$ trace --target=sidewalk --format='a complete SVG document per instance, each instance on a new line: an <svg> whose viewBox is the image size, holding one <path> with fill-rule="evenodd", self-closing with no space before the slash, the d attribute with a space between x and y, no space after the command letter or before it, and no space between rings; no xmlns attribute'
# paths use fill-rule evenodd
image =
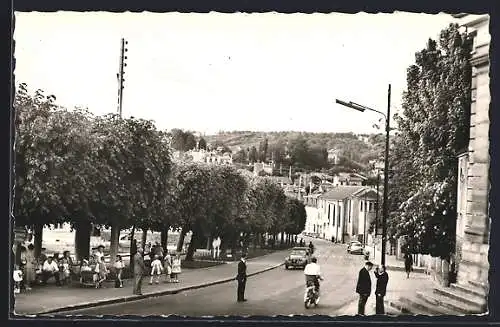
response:
<svg viewBox="0 0 500 327"><path fill-rule="evenodd" d="M398 260L395 255L386 255L386 267L387 271L405 271L404 262L403 260ZM373 252L373 247L368 247L368 250L370 250L370 260L375 264L379 264L381 259L381 252L382 251L378 250L374 253ZM425 273L425 268L413 265L413 269L412 274L415 273Z"/></svg>
<svg viewBox="0 0 500 327"><path fill-rule="evenodd" d="M30 315L74 310L102 305L136 300L156 296L174 294L184 291L232 281L237 273L237 261L207 268L195 269L184 269L179 278L181 283L161 283L157 285L148 285L149 275L144 278L142 287L143 295L132 295L132 280L125 280L123 288L114 288L114 283L107 283L100 289L90 288L58 287L52 284L35 288L31 292L16 294L14 310L15 314ZM283 265L285 257L289 250L275 252L267 255L248 260L248 275L250 276L276 268Z"/></svg>
<svg viewBox="0 0 500 327"><path fill-rule="evenodd" d="M404 271L388 271L389 276L389 280L387 288L387 293L385 297L385 313L391 315L401 315L401 313L391 309L387 303L396 301L402 296L410 298L416 297L416 292L430 290L434 288L435 284L430 276L423 274L412 274L408 280ZM357 311L358 299L355 300L340 310L339 311L339 315L356 315ZM365 307L365 315L375 315L375 296L373 290ZM376 280L371 272L372 282L372 289L375 290Z"/></svg>

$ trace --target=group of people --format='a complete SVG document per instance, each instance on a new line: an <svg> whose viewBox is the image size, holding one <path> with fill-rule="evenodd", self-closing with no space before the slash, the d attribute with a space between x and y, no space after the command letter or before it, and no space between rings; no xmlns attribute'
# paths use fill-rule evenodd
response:
<svg viewBox="0 0 500 327"><path fill-rule="evenodd" d="M158 284L160 283L160 278L164 273L166 277L166 282L178 283L181 272L181 261L180 254L176 253L175 255L171 256L168 251L163 251L163 248L158 244L153 247L149 248L149 253L147 253L151 259L150 279L148 284L152 285L153 283ZM143 248L139 247L133 257L132 264L133 265L134 281L133 294L138 295L142 295L142 282L147 273L147 268L144 261L145 252Z"/></svg>
<svg viewBox="0 0 500 327"><path fill-rule="evenodd" d="M368 299L371 294L372 290L372 285L369 271L370 272L374 265L369 261L367 261L364 266L359 272L357 284L355 292L359 294L358 309L358 315L365 315L365 307ZM374 273L376 280L376 286L375 290L376 300L376 314L385 314L384 305L384 298L386 294L386 290L389 278L384 265L376 267Z"/></svg>
<svg viewBox="0 0 500 327"><path fill-rule="evenodd" d="M358 309L358 314L363 315L365 314L365 307L368 299L372 291L372 284L370 274L370 272L374 266L372 262L366 261L364 267L359 272L358 279L355 292L359 294ZM389 279L385 266L381 265L376 267L374 274L376 281L375 293L376 297L376 314L385 314L384 305L384 299ZM321 275L321 270L316 257L312 257L310 263L305 266L304 273L306 280L306 285L309 283L313 283L317 292L316 305L319 301L319 294L320 288L319 281L323 279ZM310 246L312 251L314 247L311 241Z"/></svg>
<svg viewBox="0 0 500 327"><path fill-rule="evenodd" d="M51 256L47 256L43 253L37 258L34 251L34 245L30 243L26 246L20 246L21 258L20 263L15 265L14 270L14 279L15 285L14 292L19 293L23 289L29 292L35 284L46 284L50 278L54 278L56 285L69 284L73 273L73 261L68 250L61 255L59 253L55 253Z"/></svg>

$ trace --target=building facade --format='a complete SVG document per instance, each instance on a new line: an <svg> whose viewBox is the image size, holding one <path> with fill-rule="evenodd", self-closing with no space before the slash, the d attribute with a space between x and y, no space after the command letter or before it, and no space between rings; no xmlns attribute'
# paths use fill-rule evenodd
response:
<svg viewBox="0 0 500 327"><path fill-rule="evenodd" d="M489 128L490 124L489 115L491 98L489 87L489 49L490 45L489 22L489 15L471 15L461 14L455 16L459 24L464 27L469 35L473 36L473 48L471 61L472 67L472 95L470 127L470 137L468 151L459 157L459 168L458 201L456 265L458 270L457 283L464 283L473 281L488 285L488 274L489 270L488 255L490 230L489 232L490 220L488 211L489 177L490 160L489 155Z"/></svg>
<svg viewBox="0 0 500 327"><path fill-rule="evenodd" d="M315 234L321 238L344 243L353 240L358 240L362 242L368 242L372 239L368 236L371 223L375 217L377 196L375 191L371 188L363 186L338 186L324 193L320 192L311 194L304 197L304 202L306 206L307 217L306 224L306 233Z"/></svg>

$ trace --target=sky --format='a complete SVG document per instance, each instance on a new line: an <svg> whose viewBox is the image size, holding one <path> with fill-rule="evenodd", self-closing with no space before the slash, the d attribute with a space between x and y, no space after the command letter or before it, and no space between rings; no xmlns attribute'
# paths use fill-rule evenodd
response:
<svg viewBox="0 0 500 327"><path fill-rule="evenodd" d="M131 116L154 120L159 129L179 128L208 134L235 130L375 133L373 126L380 117L376 113L355 111L335 103L335 98L362 104L386 113L388 84L392 85L391 111L398 110L406 83L406 70L415 60L415 53L424 48L429 37L434 39L454 20L448 13L438 15L406 13L380 14L282 14L276 13L234 14L210 13L80 13L74 12L26 13L16 12L15 17L15 83L27 83L30 90L41 89L56 96L58 103L68 108L83 107L98 115L117 112L117 77L122 36L128 41L123 100L123 117Z"/></svg>

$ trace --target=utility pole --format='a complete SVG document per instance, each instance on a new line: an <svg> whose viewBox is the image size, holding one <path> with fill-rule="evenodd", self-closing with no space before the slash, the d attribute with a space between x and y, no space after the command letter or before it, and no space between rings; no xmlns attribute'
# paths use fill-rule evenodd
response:
<svg viewBox="0 0 500 327"><path fill-rule="evenodd" d="M389 153L389 144L390 122L390 114L391 92L391 86L389 83L388 90L388 101L387 105L386 128L386 139L385 152L384 175L384 187L383 206L382 229L382 245L381 264L385 266L386 253L387 239L387 227L388 205L388 187Z"/></svg>
<svg viewBox="0 0 500 327"><path fill-rule="evenodd" d="M118 83L118 108L117 110L120 117L122 117L123 92L124 86L124 80L125 82L124 75L125 74L124 70L127 64L126 63L127 56L125 54L128 50L126 46L127 46L128 42L123 37L121 40L120 56L119 67L119 71L117 75Z"/></svg>

